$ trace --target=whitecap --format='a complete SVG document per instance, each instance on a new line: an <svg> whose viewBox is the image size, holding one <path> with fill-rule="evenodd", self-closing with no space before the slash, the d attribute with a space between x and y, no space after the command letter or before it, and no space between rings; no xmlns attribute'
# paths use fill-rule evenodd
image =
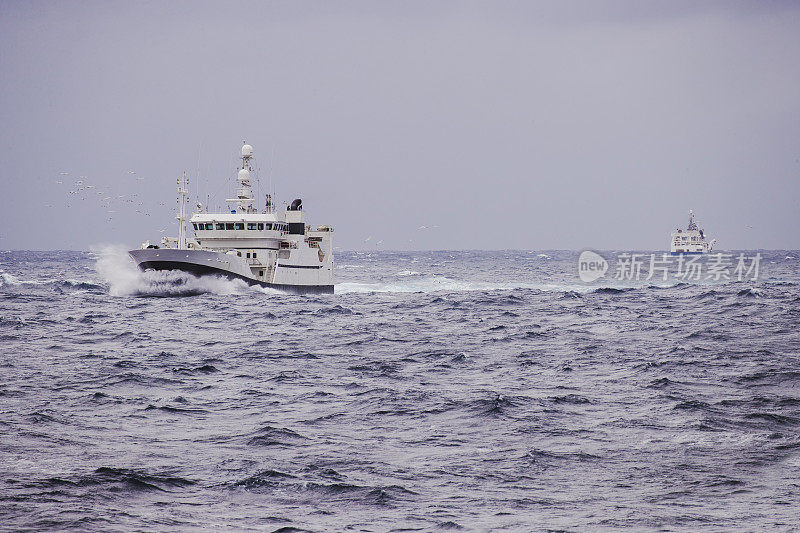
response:
<svg viewBox="0 0 800 533"><path fill-rule="evenodd" d="M334 289L335 294L358 293L409 293L420 292L424 293L437 292L459 292L527 289L539 290L549 292L575 291L581 293L589 292L597 288L584 285L572 285L510 282L498 283L475 281L464 281L441 276L433 276L431 277L414 277L401 281L384 283L378 282L345 282L335 284Z"/></svg>
<svg viewBox="0 0 800 533"><path fill-rule="evenodd" d="M151 296L156 297L189 296L209 293L219 295L241 294L250 291L266 294L277 294L278 290L258 286L252 287L241 279L229 279L223 276L204 276L198 277L182 271L142 271L137 267L125 248L118 245L112 245L92 249L99 255L94 268L109 286L109 293L113 296Z"/></svg>

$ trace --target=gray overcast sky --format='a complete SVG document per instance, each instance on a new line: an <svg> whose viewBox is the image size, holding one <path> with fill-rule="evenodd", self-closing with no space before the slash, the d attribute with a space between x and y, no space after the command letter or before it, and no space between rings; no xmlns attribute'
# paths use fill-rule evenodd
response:
<svg viewBox="0 0 800 533"><path fill-rule="evenodd" d="M254 146L261 184L271 182L280 202L302 196L310 223L334 225L336 247L399 249L665 249L669 232L684 224L690 207L720 248L800 248L800 2L609 1L563 2L16 2L0 1L0 249L86 249L93 244L122 243L131 246L175 232L175 180L185 169L192 178L192 197L214 195L219 203L229 192L242 139ZM78 179L95 187L71 194Z"/></svg>

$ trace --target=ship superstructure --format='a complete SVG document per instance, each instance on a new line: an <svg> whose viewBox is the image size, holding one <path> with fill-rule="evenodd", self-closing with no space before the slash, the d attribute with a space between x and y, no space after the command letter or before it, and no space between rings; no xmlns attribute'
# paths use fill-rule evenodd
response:
<svg viewBox="0 0 800 533"><path fill-rule="evenodd" d="M254 207L254 197L251 182L253 148L246 143L241 150L242 166L237 175L238 184L234 198L225 199L233 207L229 212L217 213L205 212L200 204L189 220L195 238L186 238L185 206L188 200L188 183L185 176L179 184L178 239L163 238L160 246L144 243L140 249L129 252L141 270L179 270L198 275L217 275L241 279L249 283L300 293L333 293L333 277L332 228L328 226L311 227L307 225L301 199L295 199L281 212L276 212L270 195L266 195L265 209L260 211Z"/></svg>
<svg viewBox="0 0 800 533"><path fill-rule="evenodd" d="M689 214L689 222L686 230L678 229L671 234L671 241L670 250L671 254L703 254L711 251L716 240L707 241L704 230L699 228L697 224L694 220L694 213L690 209Z"/></svg>

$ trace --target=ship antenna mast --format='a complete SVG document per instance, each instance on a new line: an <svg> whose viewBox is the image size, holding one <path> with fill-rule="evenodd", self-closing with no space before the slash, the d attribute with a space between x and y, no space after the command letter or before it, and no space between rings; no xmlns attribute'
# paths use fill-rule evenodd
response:
<svg viewBox="0 0 800 533"><path fill-rule="evenodd" d="M687 229L687 230L691 231L693 230L697 230L697 226L694 221L694 217L693 210L689 210L689 223Z"/></svg>
<svg viewBox="0 0 800 533"><path fill-rule="evenodd" d="M237 190L237 198L226 199L226 202L237 202L239 212L249 213L256 212L252 207L252 203L254 199L252 191L250 178L251 166L251 160L253 156L253 147L245 143L242 148L241 152L242 156L242 168L238 171L237 178L240 186Z"/></svg>
<svg viewBox="0 0 800 533"><path fill-rule="evenodd" d="M188 185L189 181L185 171L182 176L178 181L178 192L179 212L177 216L178 224L178 249L186 249L186 232L185 228L186 210L186 204L188 201L188 194L189 196Z"/></svg>

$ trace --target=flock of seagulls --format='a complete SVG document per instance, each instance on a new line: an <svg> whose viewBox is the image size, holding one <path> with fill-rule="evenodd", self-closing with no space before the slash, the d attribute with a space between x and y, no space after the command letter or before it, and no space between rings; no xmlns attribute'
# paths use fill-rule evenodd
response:
<svg viewBox="0 0 800 533"><path fill-rule="evenodd" d="M138 215L148 217L152 216L141 196L136 192L128 194L117 194L108 186L102 186L90 183L86 175L80 175L73 181L68 179L69 173L63 171L59 173L59 179L55 180L55 184L61 187L67 186L66 195L66 207L71 208L79 202L85 202L90 201L105 211L106 222L112 222L115 216L119 213L133 209ZM138 175L134 170L128 170L127 175L135 179L134 185L138 185L146 179ZM425 231L439 228L439 225L420 225L416 231ZM374 246L379 247L384 241L381 239L374 241ZM371 235L363 239L365 244L373 240ZM158 202L159 207L166 207L166 202ZM54 208L54 204L46 204L46 208ZM158 231L163 234L168 228L163 228ZM408 239L409 243L413 243L414 239Z"/></svg>
<svg viewBox="0 0 800 533"><path fill-rule="evenodd" d="M151 213L147 209L146 204L137 192L126 194L120 194L108 186L103 186L90 183L86 175L81 175L73 180L68 179L69 173L62 171L55 183L60 188L67 186L65 193L66 207L71 208L80 202L84 202L95 205L105 212L106 222L113 222L115 214L132 209L142 216L150 217ZM146 179L136 175L135 170L128 170L127 174L135 178L135 182L130 185L137 185ZM46 204L46 208L54 208L54 204ZM162 206L166 204L162 202L158 205Z"/></svg>

